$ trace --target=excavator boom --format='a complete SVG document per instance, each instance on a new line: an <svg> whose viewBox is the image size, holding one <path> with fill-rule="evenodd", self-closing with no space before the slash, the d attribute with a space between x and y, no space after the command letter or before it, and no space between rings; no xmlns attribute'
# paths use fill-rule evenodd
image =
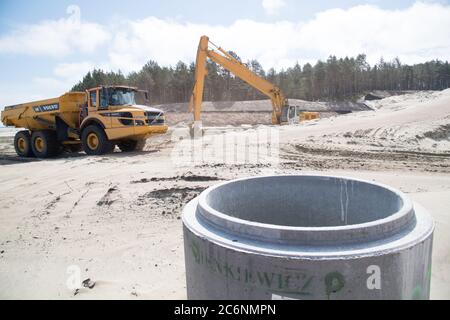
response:
<svg viewBox="0 0 450 320"><path fill-rule="evenodd" d="M196 60L195 83L189 106L189 112L194 112L194 122L200 121L201 110L201 106L203 98L204 80L207 74L206 65L206 61L208 58L212 61L220 65L225 69L229 71L271 99L272 107L272 124L282 124L282 113L285 113L289 118L289 112L283 109L289 108L287 100L279 88L268 81L255 74L242 63L227 52L221 48L216 46L210 42L208 36L202 36L199 43ZM217 52L209 48L210 43L216 47Z"/></svg>

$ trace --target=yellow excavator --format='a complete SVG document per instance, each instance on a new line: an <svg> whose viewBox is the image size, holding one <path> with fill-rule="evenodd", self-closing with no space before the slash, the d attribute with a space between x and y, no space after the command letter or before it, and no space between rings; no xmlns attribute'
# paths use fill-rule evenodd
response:
<svg viewBox="0 0 450 320"><path fill-rule="evenodd" d="M248 67L238 60L225 50L211 42L207 36L202 36L199 43L196 60L195 83L189 105L189 112L193 112L194 118L194 133L196 128L201 128L201 108L203 97L204 84L205 76L207 75L206 62L208 58L212 61L220 65L271 99L272 107L272 124L286 124L297 123L299 118L297 106L289 106L288 101L280 89L276 86L252 72ZM210 48L211 44L217 51Z"/></svg>

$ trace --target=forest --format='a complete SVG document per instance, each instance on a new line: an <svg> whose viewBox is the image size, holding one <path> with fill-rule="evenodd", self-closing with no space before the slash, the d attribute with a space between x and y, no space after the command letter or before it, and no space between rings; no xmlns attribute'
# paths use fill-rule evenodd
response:
<svg viewBox="0 0 450 320"><path fill-rule="evenodd" d="M302 66L298 63L291 67L284 70L277 71L273 69L265 70L257 60L251 60L245 63L247 67L260 76L280 87L285 94L287 98L300 99L312 101L318 100L331 101L356 99L362 94L376 90L402 91L409 90L442 90L450 87L450 66L448 61L435 60L413 65L402 64L398 58L391 61L381 60L371 67L363 53L355 57L338 58L331 56L325 61L318 60L314 65L307 63ZM107 72L96 69L87 73L80 82L73 87L71 91L80 91L100 85L124 84L148 91L150 95L150 103L154 105L168 103L185 102L189 101L194 82L195 67L194 63L187 64L181 61L174 66L160 66L156 61L149 61L138 71L125 75L120 72ZM266 99L266 97L218 65L212 62L207 62L208 74L205 82L204 101L236 101ZM241 60L235 53L229 52L234 56Z"/></svg>

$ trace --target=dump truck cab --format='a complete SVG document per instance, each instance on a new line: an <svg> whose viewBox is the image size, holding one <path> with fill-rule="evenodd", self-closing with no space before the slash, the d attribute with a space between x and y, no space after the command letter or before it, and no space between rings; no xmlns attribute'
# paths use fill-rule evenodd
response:
<svg viewBox="0 0 450 320"><path fill-rule="evenodd" d="M100 86L86 91L86 103L80 113L80 124L81 140L85 151L92 154L105 153L110 146L105 149L100 146L104 139L96 131L91 129L94 126L104 132L110 145L116 145L123 151L129 151L142 149L146 139L153 134L164 133L168 130L165 120L163 111L136 103L136 97L140 91L136 88L127 86Z"/></svg>
<svg viewBox="0 0 450 320"><path fill-rule="evenodd" d="M89 124L95 123L101 124L107 135L110 140L120 139L130 137L134 139L142 139L154 133L161 133L166 132L168 128L165 124L164 112L158 109L142 105L136 104L136 97L139 92L137 88L125 86L102 86L86 90L87 100L86 109L81 112L82 120L80 126L81 130Z"/></svg>

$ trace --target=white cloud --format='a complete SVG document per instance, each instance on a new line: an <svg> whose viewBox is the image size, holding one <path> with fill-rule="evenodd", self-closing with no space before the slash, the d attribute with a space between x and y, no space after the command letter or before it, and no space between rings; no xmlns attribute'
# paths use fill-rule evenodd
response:
<svg viewBox="0 0 450 320"><path fill-rule="evenodd" d="M283 1L285 0L262 0L262 5L267 14L272 15L274 15L278 13L280 9L286 5L287 4Z"/></svg>
<svg viewBox="0 0 450 320"><path fill-rule="evenodd" d="M16 102L25 101L32 96L44 94L59 94L69 89L89 70L95 67L107 70L138 71L148 60L155 60L161 65L174 65L180 60L187 62L194 61L199 37L204 34L209 35L213 42L237 53L243 60L256 59L267 69L271 67L279 69L291 66L297 61L301 64L327 58L331 54L341 57L366 53L370 63L376 63L382 55L386 60L399 56L403 63L417 63L436 58L450 61L450 5L425 2L418 2L410 7L400 10L386 10L370 5L357 6L347 9L333 9L320 12L308 21L289 22L285 21L265 23L251 20L238 20L228 25L213 25L192 23L153 17L139 20L114 22L108 25L89 23L81 21L78 7L71 7L68 18L43 22L30 26L25 26L0 38L0 52L14 52L28 54L40 54L55 57L78 51L84 52L79 61L57 63L46 77L35 78L27 96L19 94ZM101 63L93 62L99 60L99 51L103 54ZM0 87L9 83L5 78ZM99 44L103 44L102 50L97 50ZM2 105L5 96L0 95ZM88 56L94 51L95 57ZM52 90L44 86L52 86ZM8 101L14 97L9 96Z"/></svg>
<svg viewBox="0 0 450 320"><path fill-rule="evenodd" d="M357 6L347 10L337 9L330 10L317 14L315 18L304 25L298 39L304 46L312 49L320 56L334 54L338 56L353 55L360 53L366 53L371 62L375 62L382 56L389 59L399 56L403 62L416 63L435 58L450 59L450 6L433 3L418 2L409 8L402 10L383 10L375 6L367 5Z"/></svg>
<svg viewBox="0 0 450 320"><path fill-rule="evenodd" d="M93 64L89 62L83 61L84 62L70 63L62 63L57 65L54 70L55 75L66 78L71 77L72 77L74 73L85 73L90 70L93 66Z"/></svg>
<svg viewBox="0 0 450 320"><path fill-rule="evenodd" d="M66 91L73 87L77 83L90 71L95 69L99 69L107 71L111 70L110 64L106 63L95 63L91 61L80 61L82 62L65 63L61 63L57 64L53 70L53 76L50 78L55 80L64 85Z"/></svg>
<svg viewBox="0 0 450 320"><path fill-rule="evenodd" d="M244 60L257 58L266 66L279 66L279 59L287 55L289 48L289 35L298 28L289 22L281 22L270 24L257 22L249 20L239 20L228 26L214 26L186 23L169 20L163 20L152 17L142 20L129 22L128 27L119 32L112 41L113 45L109 53L111 66L116 69L120 69L125 72L140 69L149 59L154 60L163 65L174 65L180 60L187 62L194 61L200 36L204 34L210 36L212 41L222 46L226 49L236 51ZM267 41L267 39L276 39L276 41Z"/></svg>
<svg viewBox="0 0 450 320"><path fill-rule="evenodd" d="M67 8L68 17L57 20L51 20L43 21L37 24L25 25L19 28L7 35L0 37L0 53L20 53L34 55L46 55L56 57L62 57L74 52L91 53L106 42L110 37L110 35L104 26L94 23L85 22L81 20L80 7L72 5Z"/></svg>
<svg viewBox="0 0 450 320"><path fill-rule="evenodd" d="M106 25L84 22L80 18L80 12L77 6L68 7L69 17L53 21L45 21L35 25L25 26L0 38L0 52L15 52L29 54L63 55L78 50L87 54L91 51L99 55L98 46L103 44L103 68L120 69L125 72L137 70L146 62L151 59L163 65L175 64L179 60L189 62L194 60L199 37L205 33L214 41L228 50L233 50L244 59L258 59L265 68L274 67L278 69L299 61L301 63L327 58L330 54L341 56L366 53L372 63L382 57L389 59L399 56L403 62L413 63L435 58L450 59L450 5L417 1L412 7L400 10L384 10L372 5L361 5L346 9L333 9L320 12L309 21L289 22L285 21L265 23L251 20L238 20L229 25L216 25L200 24L150 17L139 20L123 20ZM76 70L86 70L87 65L84 61L81 65L71 64L73 68L64 72L72 73ZM64 64L56 67L58 76L69 66ZM274 2L266 1L265 6L275 8Z"/></svg>
<svg viewBox="0 0 450 320"><path fill-rule="evenodd" d="M384 10L372 5L357 6L346 10L340 9L332 9L319 13L311 20L304 22L281 22L265 23L248 20L239 20L227 26L184 23L172 20L164 20L153 17L141 20L127 22L122 30L115 35L112 41L113 45L109 50L110 66L126 71L137 70L146 62L151 59L165 65L174 64L179 60L194 61L199 37L203 34L209 35L212 41L229 50L233 50L244 59L258 59L265 68L275 67L277 69L293 65L296 61L303 63L319 59L325 59L331 54L338 56L355 56L360 53L366 53L370 62L375 64L382 55L385 59L391 59L397 56L405 63L415 63L435 58L450 59L450 5L418 2L409 8L402 10Z"/></svg>

